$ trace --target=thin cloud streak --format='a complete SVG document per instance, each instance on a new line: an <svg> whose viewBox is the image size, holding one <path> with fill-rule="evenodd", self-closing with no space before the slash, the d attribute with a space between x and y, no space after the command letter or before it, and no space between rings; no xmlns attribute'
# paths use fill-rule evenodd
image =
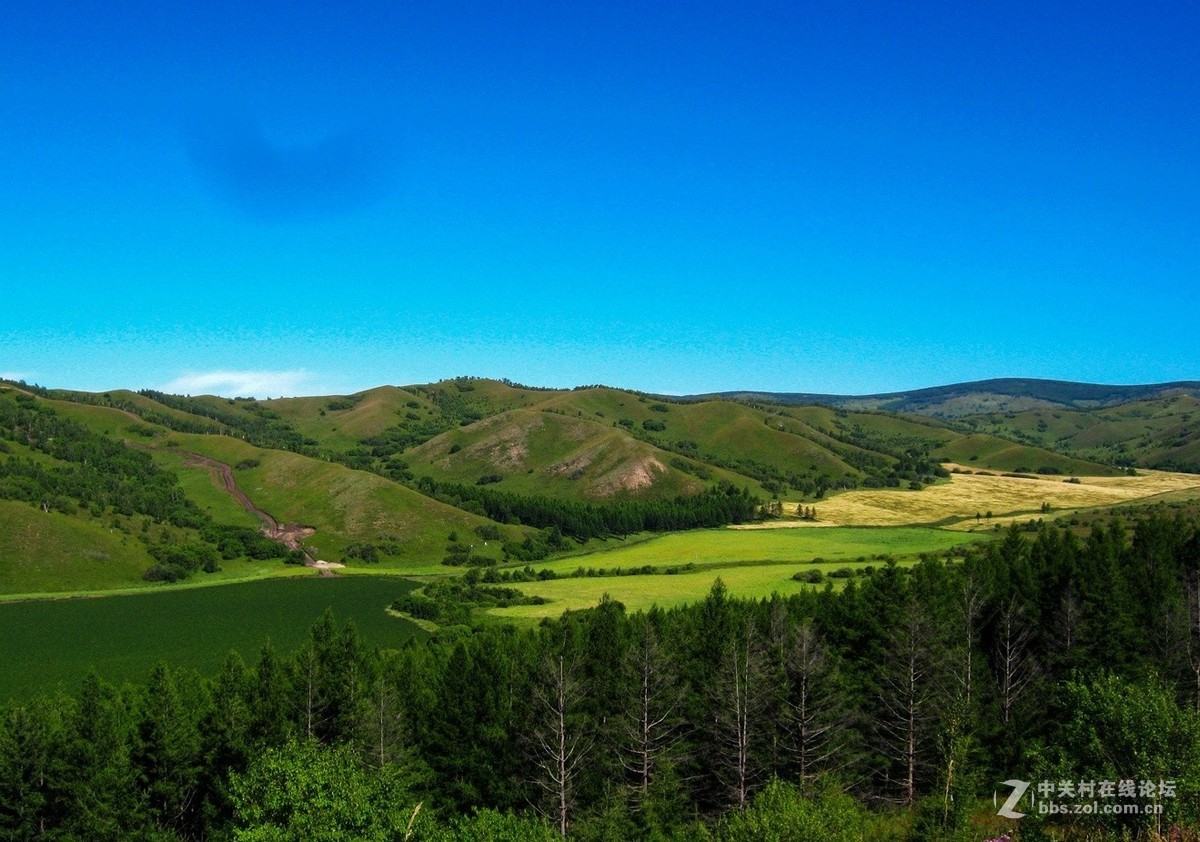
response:
<svg viewBox="0 0 1200 842"><path fill-rule="evenodd" d="M178 394L215 394L227 397L251 397L262 398L274 396L295 396L304 384L313 381L312 374L304 370L269 371L257 370L239 371L217 370L208 372L185 374L174 379L160 387L161 391Z"/></svg>

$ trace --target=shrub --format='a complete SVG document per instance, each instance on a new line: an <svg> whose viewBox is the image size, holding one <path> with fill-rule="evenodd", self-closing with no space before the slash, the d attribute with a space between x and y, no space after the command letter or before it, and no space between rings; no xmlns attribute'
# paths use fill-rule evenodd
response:
<svg viewBox="0 0 1200 842"><path fill-rule="evenodd" d="M747 808L722 820L715 835L720 842L755 839L766 840L789 840L793 842L848 842L864 839L866 826L861 807L849 796L830 788L812 798L805 798L794 785L774 779L753 799Z"/></svg>

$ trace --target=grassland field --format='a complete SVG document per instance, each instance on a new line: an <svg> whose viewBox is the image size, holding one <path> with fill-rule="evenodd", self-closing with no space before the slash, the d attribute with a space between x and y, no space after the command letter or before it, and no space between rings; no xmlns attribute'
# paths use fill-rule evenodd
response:
<svg viewBox="0 0 1200 842"><path fill-rule="evenodd" d="M748 530L832 525L895 526L918 524L934 524L960 530L991 528L992 523L981 523L974 515L992 512L994 518L1018 519L1022 516L1042 516L1042 503L1048 503L1051 515L1067 511L1109 506L1190 492L1200 493L1200 475L1139 469L1137 476L1080 476L1077 483L1064 476L1015 477L965 472L973 470L962 465L948 464L947 468L962 471L951 475L950 479L915 491L857 489L843 492L808 505L816 507L816 521L779 520L747 526ZM794 504L785 510L796 512Z"/></svg>
<svg viewBox="0 0 1200 842"><path fill-rule="evenodd" d="M90 668L112 682L143 681L157 662L198 670L203 675L213 675L231 649L252 665L268 638L279 653L286 655L302 643L313 623L326 608L331 608L340 624L352 619L370 646L397 647L420 631L409 621L387 614L386 607L399 595L418 586L411 580L396 576L321 577L310 574L214 587L167 589L135 595L0 603L0 700L25 697L60 686L72 693Z"/></svg>
<svg viewBox="0 0 1200 842"><path fill-rule="evenodd" d="M939 529L916 527L848 527L831 529L763 530L709 529L665 534L625 547L534 564L535 569L550 568L561 574L581 567L603 569L642 567L646 565L661 567L691 563L702 565L739 563L810 562L817 558L847 561L859 559L870 560L883 555L897 557L914 556L923 552L938 552L979 539L978 535L958 534Z"/></svg>
<svg viewBox="0 0 1200 842"><path fill-rule="evenodd" d="M582 567L603 570L639 568L650 564L664 572L652 574L596 577L572 577L518 584L522 592L551 600L547 604L493 609L489 615L516 620L534 620L572 610L593 607L605 593L622 602L629 611L645 610L656 604L666 608L703 598L719 575L734 596L760 599L776 592L785 595L813 586L793 580L796 572L817 569L827 573L842 567L858 568L882 563L882 557L890 557L903 564L913 564L921 553L940 553L957 546L983 540L986 536L928 528L884 527L853 527L818 530L699 530L663 535L623 548L533 565L535 569L550 568L562 576ZM670 574L664 569L691 563L699 568Z"/></svg>
<svg viewBox="0 0 1200 842"><path fill-rule="evenodd" d="M768 598L775 593L785 596L821 586L795 581L793 577L796 572L818 569L827 574L841 567L859 568L867 565L860 563L825 562L817 564L808 563L752 564L706 568L669 575L647 575L560 579L519 584L519 588L528 595L540 596L550 601L540 605L527 605L490 609L488 615L522 623L557 616L567 610L594 608L605 594L619 601L631 612L647 610L654 606L668 608L703 599L719 577L731 594L739 598L757 599ZM843 586L846 579L831 580L836 588ZM910 559L898 562L902 566L910 566L916 561Z"/></svg>
<svg viewBox="0 0 1200 842"><path fill-rule="evenodd" d="M937 552L994 533L998 524L1132 502L1194 495L1200 487L1200 475L1140 470L1137 476L1080 477L1077 484L1062 476L1028 478L966 473L972 469L950 464L959 471L947 481L916 491L850 490L816 503L817 521L784 520L746 526L666 535L626 548L562 559L547 565L561 574L583 566L601 569L678 565L690 561L702 569L674 574L565 579L521 584L522 591L551 600L547 604L493 609L491 615L521 622L593 606L606 593L633 610L676 605L704 597L718 574L733 594L757 598L794 592L814 586L794 581L791 576L816 557L826 562L815 566L827 572L841 566L860 567L882 554L909 564L920 552ZM913 527L917 523L938 524L944 528ZM1042 513L1042 503L1050 504L1051 513ZM993 518L975 518L990 511Z"/></svg>

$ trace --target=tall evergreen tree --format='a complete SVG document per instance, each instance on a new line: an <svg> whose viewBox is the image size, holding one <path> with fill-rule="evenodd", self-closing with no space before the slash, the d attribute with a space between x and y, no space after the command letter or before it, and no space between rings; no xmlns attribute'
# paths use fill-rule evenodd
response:
<svg viewBox="0 0 1200 842"><path fill-rule="evenodd" d="M62 714L66 701L40 698L28 704L14 704L8 707L0 718L0 840L11 842L52 838L62 817L57 814L54 779L61 771L58 760L65 736L65 726Z"/></svg>
<svg viewBox="0 0 1200 842"><path fill-rule="evenodd" d="M202 767L198 712L206 703L196 682L181 693L174 672L162 662L152 670L145 692L138 729L139 737L133 761L139 774L139 785L146 799L149 819L160 828L187 838L198 837L202 828L201 802L199 796Z"/></svg>

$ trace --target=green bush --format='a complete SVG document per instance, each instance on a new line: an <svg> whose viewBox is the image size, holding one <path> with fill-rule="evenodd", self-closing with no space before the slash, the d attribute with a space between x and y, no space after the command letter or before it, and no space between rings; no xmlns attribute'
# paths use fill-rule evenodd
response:
<svg viewBox="0 0 1200 842"><path fill-rule="evenodd" d="M720 842L822 842L859 842L864 838L865 822L861 808L850 796L832 789L823 791L812 798L805 798L795 786L775 779L754 797L747 808L726 818L719 824L715 837Z"/></svg>

